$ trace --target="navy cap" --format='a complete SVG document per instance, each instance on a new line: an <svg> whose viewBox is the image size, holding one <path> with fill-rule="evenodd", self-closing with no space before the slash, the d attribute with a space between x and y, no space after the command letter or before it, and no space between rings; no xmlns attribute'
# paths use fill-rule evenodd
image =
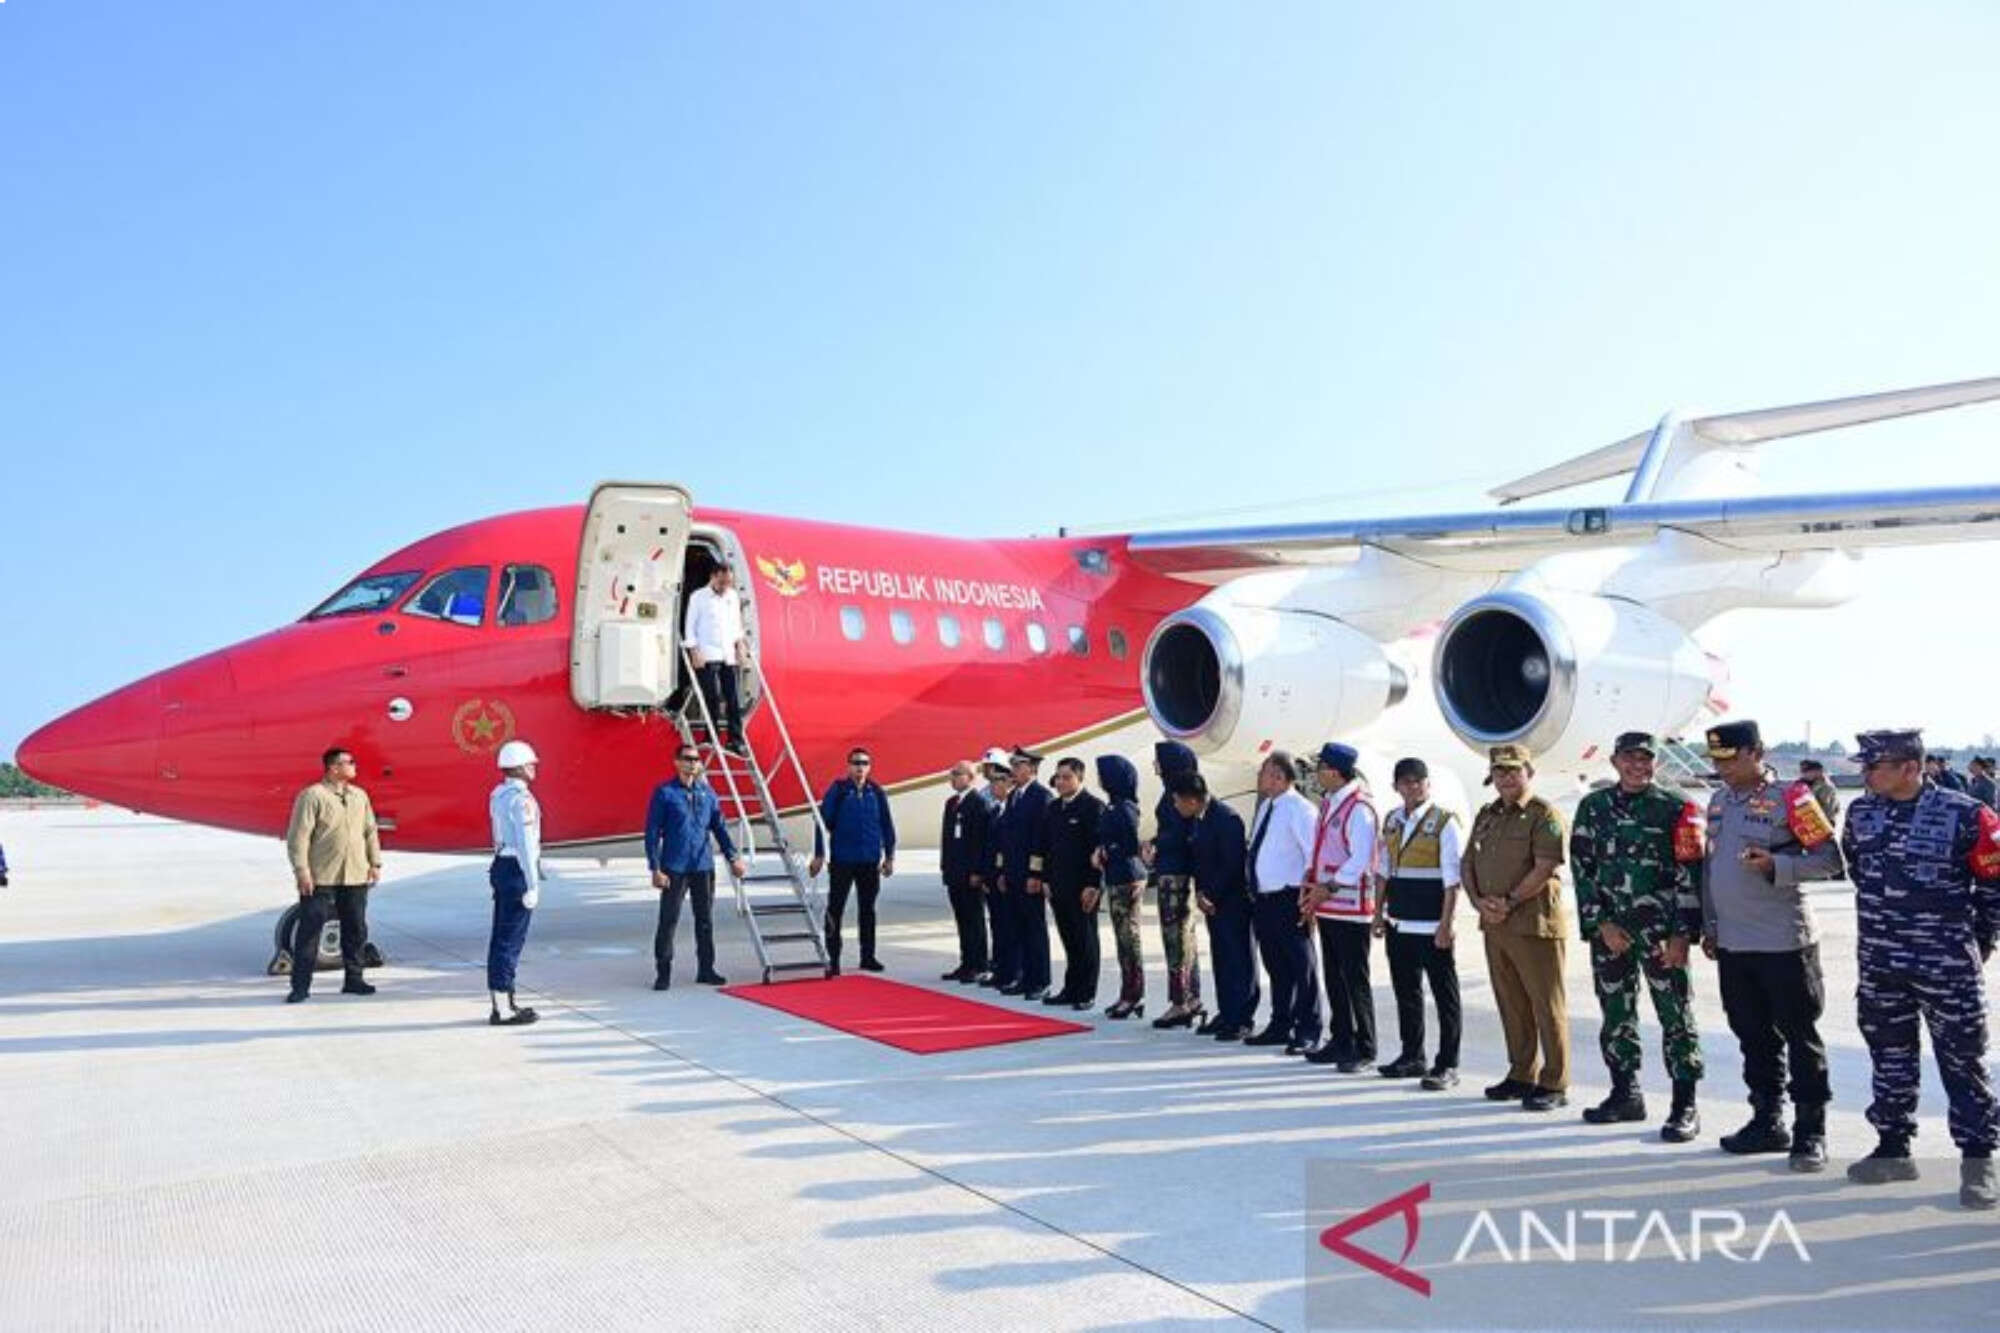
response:
<svg viewBox="0 0 2000 1333"><path fill-rule="evenodd" d="M1044 756L1034 753L1024 746L1016 745L1013 750L1010 757L1012 762L1024 762L1034 765L1040 765L1044 760Z"/></svg>
<svg viewBox="0 0 2000 1333"><path fill-rule="evenodd" d="M1358 751L1351 747L1340 743L1328 742L1321 746L1316 757L1317 763L1340 773L1345 777L1352 778L1358 765Z"/></svg>
<svg viewBox="0 0 2000 1333"><path fill-rule="evenodd" d="M1706 756L1712 759L1732 759L1744 748L1762 748L1761 730L1753 719L1717 724L1706 732Z"/></svg>
<svg viewBox="0 0 2000 1333"><path fill-rule="evenodd" d="M1924 754L1921 729L1881 729L1859 733L1856 738L1857 745L1854 762L1864 765L1888 761L1919 760Z"/></svg>
<svg viewBox="0 0 2000 1333"><path fill-rule="evenodd" d="M1657 751L1656 739L1653 734L1643 731L1628 731L1618 735L1614 744L1613 754L1642 751L1651 756L1656 755Z"/></svg>

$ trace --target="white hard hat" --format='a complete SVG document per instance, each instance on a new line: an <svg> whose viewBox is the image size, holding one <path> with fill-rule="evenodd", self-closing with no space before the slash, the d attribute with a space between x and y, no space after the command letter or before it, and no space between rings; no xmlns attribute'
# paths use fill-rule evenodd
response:
<svg viewBox="0 0 2000 1333"><path fill-rule="evenodd" d="M539 762L533 747L523 740L513 740L502 745L497 754L497 767L502 770L514 769Z"/></svg>
<svg viewBox="0 0 2000 1333"><path fill-rule="evenodd" d="M1003 748L995 746L988 749L980 761L982 766L1006 769L1010 766L1011 759L1010 752Z"/></svg>

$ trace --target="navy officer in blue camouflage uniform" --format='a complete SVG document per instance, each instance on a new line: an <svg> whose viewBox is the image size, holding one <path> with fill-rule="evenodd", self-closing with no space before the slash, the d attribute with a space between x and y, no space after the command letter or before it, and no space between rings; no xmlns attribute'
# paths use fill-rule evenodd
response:
<svg viewBox="0 0 2000 1333"><path fill-rule="evenodd" d="M1849 1179L1870 1185L1918 1177L1911 1151L1920 1079L1920 1018L1928 1025L1949 1103L1948 1131L1962 1153L1960 1203L1967 1208L1990 1209L2000 1202L1992 1154L2000 1139L2000 1111L1985 1062L1988 1038L1983 962L1991 954L2000 925L2000 816L1965 795L1924 780L1921 733L1912 729L1862 732L1856 756L1869 790L1851 806L1841 843L1856 892L1858 939L1858 1020L1873 1063L1873 1099L1866 1116L1880 1136L1874 1153L1848 1167Z"/></svg>

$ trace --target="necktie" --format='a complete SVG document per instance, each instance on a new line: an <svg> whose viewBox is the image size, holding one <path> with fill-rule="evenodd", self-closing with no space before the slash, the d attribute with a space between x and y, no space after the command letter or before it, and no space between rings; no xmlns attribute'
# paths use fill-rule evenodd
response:
<svg viewBox="0 0 2000 1333"><path fill-rule="evenodd" d="M1260 849L1268 828L1272 805L1268 800L1258 814L1256 827L1248 852L1248 886L1254 892L1258 890L1258 884L1256 865Z"/></svg>

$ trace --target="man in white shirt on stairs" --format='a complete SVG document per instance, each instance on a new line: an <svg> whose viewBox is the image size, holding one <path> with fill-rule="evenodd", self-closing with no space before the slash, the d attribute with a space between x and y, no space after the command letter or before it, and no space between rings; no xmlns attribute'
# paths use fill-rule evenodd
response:
<svg viewBox="0 0 2000 1333"><path fill-rule="evenodd" d="M684 619L684 645L690 652L707 705L709 716L722 735L715 736L716 743L740 752L744 747L737 670L739 663L747 664L747 645L740 599L733 585L733 572L725 561L716 561L707 584L690 595Z"/></svg>

